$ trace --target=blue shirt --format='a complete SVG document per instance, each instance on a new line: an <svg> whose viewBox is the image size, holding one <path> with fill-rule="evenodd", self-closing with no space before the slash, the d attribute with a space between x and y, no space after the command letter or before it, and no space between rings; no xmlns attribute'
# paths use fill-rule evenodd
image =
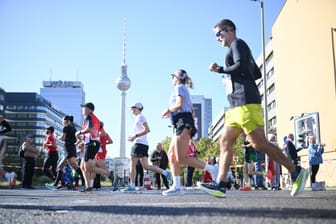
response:
<svg viewBox="0 0 336 224"><path fill-rule="evenodd" d="M169 103L170 106L172 106L176 105L176 101L178 96L179 96L183 97L184 101L184 105L183 105L182 109L179 110L175 112L172 112L172 116L173 116L178 113L185 112L192 112L192 108L193 108L192 102L188 88L183 84L179 84L174 87L174 91L170 98Z"/></svg>
<svg viewBox="0 0 336 224"><path fill-rule="evenodd" d="M308 154L309 164L312 165L318 165L322 163L323 163L322 156L323 151L324 153L324 148L319 146L316 144L310 144L308 147Z"/></svg>

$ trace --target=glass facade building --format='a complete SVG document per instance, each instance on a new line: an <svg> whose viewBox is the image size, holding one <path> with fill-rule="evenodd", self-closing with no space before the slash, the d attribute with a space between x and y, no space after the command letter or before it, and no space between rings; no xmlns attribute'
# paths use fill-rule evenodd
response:
<svg viewBox="0 0 336 224"><path fill-rule="evenodd" d="M83 120L82 111L80 105L85 102L85 94L83 90L83 84L78 81L43 81L43 88L40 88L40 94L46 99L50 102L53 107L58 109L66 114L74 116L74 122L79 125L81 125Z"/></svg>
<svg viewBox="0 0 336 224"><path fill-rule="evenodd" d="M12 127L12 131L7 134L7 142L8 146L6 152L10 154L16 154L19 146L25 139L28 134L32 134L34 137L34 142L37 147L41 149L46 136L46 128L52 125L55 129L55 133L61 136L63 127L62 124L62 119L65 114L60 111L53 108L49 101L48 101L36 93L5 93L5 105L4 116L6 120ZM62 144L59 140L58 144L60 149L62 148Z"/></svg>
<svg viewBox="0 0 336 224"><path fill-rule="evenodd" d="M192 100L194 109L195 122L196 128L197 126L198 131L194 138L196 140L198 140L203 137L208 137L208 128L209 128L212 121L212 99L206 98L204 96L200 95L191 95Z"/></svg>

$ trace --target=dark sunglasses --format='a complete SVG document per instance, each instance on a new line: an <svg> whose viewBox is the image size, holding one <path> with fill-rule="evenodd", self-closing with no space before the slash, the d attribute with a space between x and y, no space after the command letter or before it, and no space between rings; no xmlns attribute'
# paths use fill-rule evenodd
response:
<svg viewBox="0 0 336 224"><path fill-rule="evenodd" d="M218 37L222 35L221 34L223 31L226 32L232 31L232 29L230 30L226 28L225 28L221 30L220 30L215 34L217 38Z"/></svg>
<svg viewBox="0 0 336 224"><path fill-rule="evenodd" d="M222 36L221 35L221 34L223 30L218 31L215 35L216 35L216 37Z"/></svg>

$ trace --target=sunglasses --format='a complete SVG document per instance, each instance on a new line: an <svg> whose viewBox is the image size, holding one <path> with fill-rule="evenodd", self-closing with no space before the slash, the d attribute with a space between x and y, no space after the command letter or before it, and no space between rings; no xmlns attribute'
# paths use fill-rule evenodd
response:
<svg viewBox="0 0 336 224"><path fill-rule="evenodd" d="M221 34L223 30L218 31L215 35L216 35L216 37L222 36L221 35Z"/></svg>
<svg viewBox="0 0 336 224"><path fill-rule="evenodd" d="M230 30L226 28L225 28L221 30L219 30L216 34L215 33L216 37L220 37L223 31L226 32L232 31L232 29Z"/></svg>

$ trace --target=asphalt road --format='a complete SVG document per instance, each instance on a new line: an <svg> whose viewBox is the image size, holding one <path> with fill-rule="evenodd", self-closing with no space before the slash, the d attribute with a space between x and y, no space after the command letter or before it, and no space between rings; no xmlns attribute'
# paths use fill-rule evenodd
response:
<svg viewBox="0 0 336 224"><path fill-rule="evenodd" d="M252 191L248 192L236 191L227 191L227 198L217 198L197 190L189 191L183 196L162 196L160 191L152 190L134 194L130 193L114 192L109 188L104 188L100 191L95 191L91 193L81 193L74 191L52 191L42 187L33 190L13 189L0 189L0 224L7 224L13 223L46 224L58 223L67 224L84 224L88 223L93 224L125 223L130 224L153 223L157 224L166 223L188 223L199 224L204 223L208 224L217 223L302 223L306 224L313 223L336 223L336 189L330 189L326 191L313 192L307 189L299 197L290 197L289 190L273 191Z"/></svg>

